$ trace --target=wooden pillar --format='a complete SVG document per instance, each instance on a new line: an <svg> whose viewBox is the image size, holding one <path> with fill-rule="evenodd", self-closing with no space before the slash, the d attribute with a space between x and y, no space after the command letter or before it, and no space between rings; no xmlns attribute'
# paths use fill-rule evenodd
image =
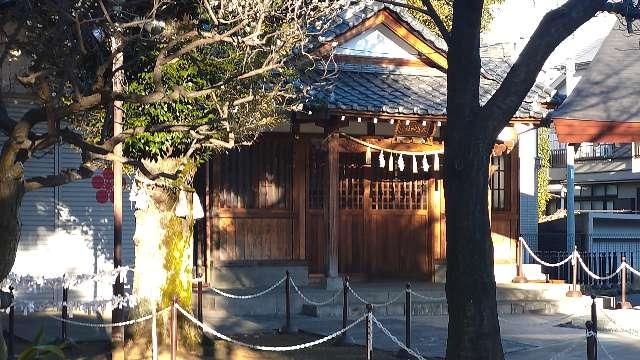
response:
<svg viewBox="0 0 640 360"><path fill-rule="evenodd" d="M333 133L327 137L327 164L325 174L326 177L324 182L325 190L325 200L324 205L326 229L325 264L325 273L324 286L328 289L338 290L341 285L341 281L338 276L338 265L339 231L338 227L339 215L339 200L338 187L339 165L339 134Z"/></svg>
<svg viewBox="0 0 640 360"><path fill-rule="evenodd" d="M293 149L293 207L294 211L293 230L294 259L303 261L306 257L306 208L307 184L307 170L308 166L307 159L308 150L306 142L302 139L295 139Z"/></svg>
<svg viewBox="0 0 640 360"><path fill-rule="evenodd" d="M113 259L114 268L122 267L122 167L122 163L116 160L112 161L113 173L113 216L114 220ZM111 334L112 342L116 343L116 349L112 352L113 359L124 359L124 352L123 348L124 336L124 327L113 327ZM122 101L113 101L113 133L115 137L122 132L123 117ZM121 39L117 37L112 37L112 51L116 54L113 61L113 69L120 68L123 63L123 53L120 51ZM124 77L123 71L119 70L113 75L112 84L114 92L118 92L122 90ZM113 296L124 296L124 284L120 282L120 276L117 276L113 288ZM112 320L114 323L123 321L123 311L116 307L112 311ZM122 155L122 144L117 144L114 149L114 154L117 158Z"/></svg>

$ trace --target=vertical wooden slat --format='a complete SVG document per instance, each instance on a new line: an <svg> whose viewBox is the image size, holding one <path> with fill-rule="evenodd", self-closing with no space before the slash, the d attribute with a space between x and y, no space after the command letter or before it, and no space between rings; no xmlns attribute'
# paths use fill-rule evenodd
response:
<svg viewBox="0 0 640 360"><path fill-rule="evenodd" d="M327 165L326 169L327 177L325 181L325 191L326 195L325 208L325 218L327 231L326 236L327 241L326 243L325 274L328 277L334 278L338 276L338 255L339 233L338 229L339 215L339 208L338 199L339 201L338 186L339 158L338 134L330 134L328 141Z"/></svg>
<svg viewBox="0 0 640 360"><path fill-rule="evenodd" d="M363 169L363 196L362 217L363 221L362 228L362 240L359 245L361 249L359 253L359 270L365 272L369 269L365 265L369 259L371 235L370 227L371 227L372 202L371 195L371 181L373 170L371 165L365 165Z"/></svg>
<svg viewBox="0 0 640 360"><path fill-rule="evenodd" d="M434 254L434 258L439 260L443 260L442 254L440 251L441 247L440 226L440 214L439 209L440 199L439 194L435 192L435 180L432 178L428 180L428 193L429 197L428 216L429 217L428 222L430 225L430 232L433 248L437 250Z"/></svg>
<svg viewBox="0 0 640 360"><path fill-rule="evenodd" d="M292 257L295 259L305 259L306 253L306 203L308 171L308 154L306 142L302 140L298 140L294 142L293 151L293 164L291 173L292 179L292 201L294 218L292 222L293 226L292 237L293 248Z"/></svg>

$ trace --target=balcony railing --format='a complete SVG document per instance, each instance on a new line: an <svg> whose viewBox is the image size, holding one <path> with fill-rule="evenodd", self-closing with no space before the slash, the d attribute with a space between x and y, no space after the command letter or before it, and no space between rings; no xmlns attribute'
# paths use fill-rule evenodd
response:
<svg viewBox="0 0 640 360"><path fill-rule="evenodd" d="M555 149L551 150L551 168L562 168L566 167L566 149Z"/></svg>
<svg viewBox="0 0 640 360"><path fill-rule="evenodd" d="M583 146L575 153L575 161L600 160L613 158L616 148L614 144L603 144L595 146ZM566 149L551 149L551 168L561 168L566 167Z"/></svg>

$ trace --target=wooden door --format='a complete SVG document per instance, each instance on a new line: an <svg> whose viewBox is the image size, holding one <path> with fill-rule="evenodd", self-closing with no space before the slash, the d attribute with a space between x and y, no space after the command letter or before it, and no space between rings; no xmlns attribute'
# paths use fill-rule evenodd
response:
<svg viewBox="0 0 640 360"><path fill-rule="evenodd" d="M340 205L340 224L339 271L343 273L356 274L366 274L370 276L399 276L430 275L433 267L432 238L429 234L429 218L428 213L430 173L420 172L414 174L409 165L402 172L397 169L393 171L373 165L365 164L365 153L343 153L340 157L340 179L339 183Z"/></svg>

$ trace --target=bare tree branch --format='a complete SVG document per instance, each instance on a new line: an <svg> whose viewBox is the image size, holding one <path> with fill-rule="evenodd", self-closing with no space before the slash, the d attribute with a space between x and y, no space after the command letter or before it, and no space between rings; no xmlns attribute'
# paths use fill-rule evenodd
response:
<svg viewBox="0 0 640 360"><path fill-rule="evenodd" d="M25 179L24 184L25 191L32 191L43 188L50 187L54 187L63 185L89 178L94 174L98 167L89 168L87 164L82 164L78 169L67 169L63 170L58 174L54 175L34 177Z"/></svg>
<svg viewBox="0 0 640 360"><path fill-rule="evenodd" d="M445 41L449 46L451 39L451 35L449 30L444 23L441 17L439 16L430 0L420 0L425 7L427 11L427 15L433 20L441 35Z"/></svg>
<svg viewBox="0 0 640 360"><path fill-rule="evenodd" d="M437 13L430 0L421 0L424 7L416 6L402 1L390 0L376 0L378 2L396 6L421 13L431 18L438 29L443 40L449 45L451 36L450 32L447 28L442 19Z"/></svg>
<svg viewBox="0 0 640 360"><path fill-rule="evenodd" d="M487 120L491 119L496 121L484 122L489 131L496 136L507 123L511 117L517 110L528 92L533 86L540 71L546 60L552 52L561 42L598 12L602 10L603 0L569 0L563 5L547 13L542 20L497 90L487 103L482 107L481 118Z"/></svg>

